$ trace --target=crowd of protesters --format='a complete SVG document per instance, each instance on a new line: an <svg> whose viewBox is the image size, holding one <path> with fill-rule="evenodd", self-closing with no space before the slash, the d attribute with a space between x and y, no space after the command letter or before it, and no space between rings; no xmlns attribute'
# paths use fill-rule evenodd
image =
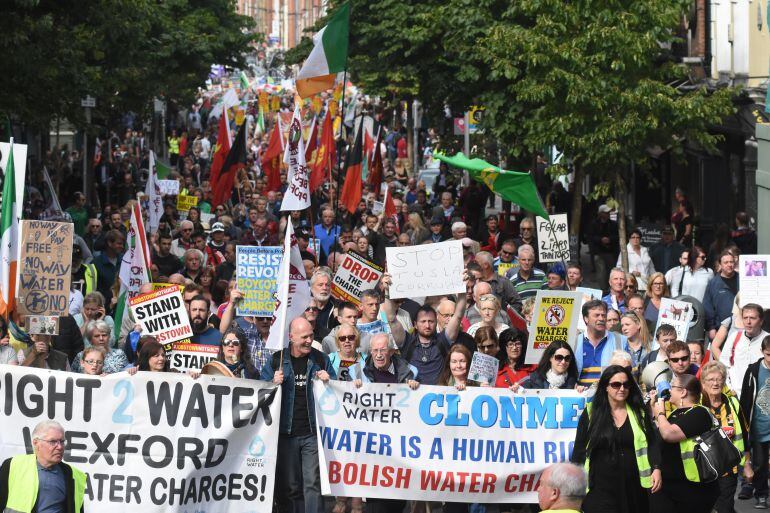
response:
<svg viewBox="0 0 770 513"><path fill-rule="evenodd" d="M349 213L338 200L336 174L313 193L312 208L301 212L279 210L287 186L285 169L280 172L280 186L271 189L260 160L271 128L249 138L246 166L238 175L230 200L212 205L212 184L208 181L217 125L213 106L202 101L177 120L168 136L170 180L179 180L180 194L198 197L198 205L179 213L174 196L167 197L158 231L150 234L153 282L180 284L196 342L220 346L217 360L238 378L269 380L283 387L279 449L279 464L275 498L278 511L322 511L324 501L320 489L313 395L308 380L343 379L363 388L369 383L453 386L496 386L517 394L532 389L593 389L596 397L580 419L572 460L586 468L588 494L581 498L583 511L731 511L740 476L740 499L754 498L757 508L767 508L770 425L770 335L762 329L764 310L757 304L738 305L737 257L743 252L755 250L745 214L737 215L735 230L714 255L695 244L689 204L683 197L673 226L665 226L659 242L648 248L641 245L642 232L630 231L627 269L620 268L617 226L607 205L601 205L583 235L602 278L591 284L579 262L539 263L534 219L524 216L515 224L485 213L490 190L474 182L464 186L459 174L442 164L430 189L404 159L406 139L401 131L388 131L383 139L384 180L397 210L393 217L372 213L373 202L381 198L377 188L365 183L358 209ZM62 217L75 223L70 314L60 318L58 336L29 335L22 329L23 319L0 323L0 363L100 375L122 372L169 372L166 349L129 318L115 324L116 286L132 203L144 204L149 141L132 126L105 138L96 167L98 203L73 190ZM332 298L331 283L344 254L349 252L386 267L385 248L434 243L458 239L464 248L466 294L389 300L390 277L386 272L376 288L364 294L359 305ZM290 345L282 359L265 348L272 318L235 315L242 296L235 279L237 245L279 246L289 222L295 230L312 296L303 316L290 321ZM524 365L535 294L541 290L572 290L584 286L604 289L604 298L584 303L581 313L586 326L576 339L552 342L537 365ZM715 418L745 455L745 462L714 483L697 482L680 447L710 427ZM664 324L655 330L662 299L686 295L704 302L706 340L676 340L676 331ZM672 372L671 397L666 403L638 384L644 368L654 362L667 362ZM472 356L477 351L499 358L500 370L495 384L476 383L467 378ZM31 187L25 205L29 217L52 217L43 191ZM406 504L396 498L366 500L366 511L402 511ZM332 508L335 513L363 511L362 499L339 497ZM498 511L494 505L445 504L445 511ZM542 494L571 471L568 467L543 476ZM286 98L276 116L292 115ZM256 123L256 110L246 111L247 123ZM380 329L370 329L381 318Z"/></svg>

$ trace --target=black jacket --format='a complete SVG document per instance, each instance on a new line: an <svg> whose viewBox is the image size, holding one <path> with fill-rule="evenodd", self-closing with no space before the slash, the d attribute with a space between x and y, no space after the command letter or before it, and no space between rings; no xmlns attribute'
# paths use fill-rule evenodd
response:
<svg viewBox="0 0 770 513"><path fill-rule="evenodd" d="M66 488L66 504L65 513L75 513L75 492L71 466L63 462L59 464L64 476ZM11 458L7 458L0 466L0 511L4 511L7 504L9 490L8 489ZM33 513L37 513L37 502L33 508ZM84 513L84 508L82 505L78 513Z"/></svg>
<svg viewBox="0 0 770 513"><path fill-rule="evenodd" d="M521 384L522 387L526 389L539 389L543 390L551 388L546 376L536 371L529 375ZM559 389L574 389L577 383L577 379L572 376L568 376L563 385Z"/></svg>
<svg viewBox="0 0 770 513"><path fill-rule="evenodd" d="M749 431L752 424L752 417L757 395L759 388L757 385L759 368L763 359L760 359L749 365L743 379L740 398L740 406L741 412L749 429L746 431ZM750 447L747 441L745 447ZM746 441L746 434L744 438Z"/></svg>
<svg viewBox="0 0 770 513"><path fill-rule="evenodd" d="M393 356L391 360L394 366L395 375L397 383L405 383L410 380L414 380L415 376L410 366L406 360L393 354ZM362 370L363 373L369 382L376 382L374 378L374 369L375 369L372 357L370 355L366 360Z"/></svg>

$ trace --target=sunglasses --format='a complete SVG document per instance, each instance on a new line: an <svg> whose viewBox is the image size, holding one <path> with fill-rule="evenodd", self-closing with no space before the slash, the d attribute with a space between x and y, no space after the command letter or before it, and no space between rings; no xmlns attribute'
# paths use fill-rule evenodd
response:
<svg viewBox="0 0 770 513"><path fill-rule="evenodd" d="M631 386L631 382L628 381L624 382L610 382L608 386L615 390L619 390L622 386L625 390L630 390Z"/></svg>
<svg viewBox="0 0 770 513"><path fill-rule="evenodd" d="M558 362L570 362L572 358L571 355L564 355L556 354L552 357Z"/></svg>
<svg viewBox="0 0 770 513"><path fill-rule="evenodd" d="M668 360L669 362L673 363L688 362L690 359L689 355L684 357L669 357Z"/></svg>
<svg viewBox="0 0 770 513"><path fill-rule="evenodd" d="M338 336L338 341L343 342L353 342L357 339L356 335L340 335L342 336Z"/></svg>
<svg viewBox="0 0 770 513"><path fill-rule="evenodd" d="M222 346L225 347L232 347L239 346L240 342L237 340L226 340L222 341Z"/></svg>
<svg viewBox="0 0 770 513"><path fill-rule="evenodd" d="M305 312L311 312L309 311L318 312L321 310L316 306L310 306L305 309Z"/></svg>

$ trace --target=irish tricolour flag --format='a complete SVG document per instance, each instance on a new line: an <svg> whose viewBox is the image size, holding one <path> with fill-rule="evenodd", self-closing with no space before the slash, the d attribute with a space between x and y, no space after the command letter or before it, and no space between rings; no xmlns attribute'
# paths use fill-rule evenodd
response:
<svg viewBox="0 0 770 513"><path fill-rule="evenodd" d="M4 172L5 177L4 181L2 201L2 208L0 216L0 315L7 318L14 305L15 288L18 250L18 233L19 225L17 211L17 204L19 200L16 196L16 174L13 151L13 140L10 142L7 161Z"/></svg>
<svg viewBox="0 0 770 513"><path fill-rule="evenodd" d="M327 25L314 36L314 47L297 76L296 83L297 92L301 98L306 98L333 87L337 73L345 70L348 48L350 6L347 1L335 12Z"/></svg>

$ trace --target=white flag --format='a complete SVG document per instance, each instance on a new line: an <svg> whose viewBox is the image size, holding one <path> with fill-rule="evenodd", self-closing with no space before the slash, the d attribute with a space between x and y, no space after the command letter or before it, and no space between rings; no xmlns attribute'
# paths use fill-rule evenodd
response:
<svg viewBox="0 0 770 513"><path fill-rule="evenodd" d="M163 214L163 206L160 188L157 175L155 156L154 152L150 150L149 157L149 172L148 179L146 184L145 193L148 197L148 219L150 231L152 233L158 230L160 219Z"/></svg>
<svg viewBox="0 0 770 513"><path fill-rule="evenodd" d="M292 223L287 223L287 227L283 255L279 269L278 288L275 299L275 309L266 346L268 350L277 351L286 348L289 344L288 333L291 320L303 316L305 309L309 306L311 298L310 290L296 238L293 230Z"/></svg>
<svg viewBox="0 0 770 513"><path fill-rule="evenodd" d="M311 206L309 186L309 176L305 156L305 147L302 134L302 125L299 102L295 109L289 130L288 143L285 148L284 161L288 167L288 186L281 205L281 211L303 210Z"/></svg>

